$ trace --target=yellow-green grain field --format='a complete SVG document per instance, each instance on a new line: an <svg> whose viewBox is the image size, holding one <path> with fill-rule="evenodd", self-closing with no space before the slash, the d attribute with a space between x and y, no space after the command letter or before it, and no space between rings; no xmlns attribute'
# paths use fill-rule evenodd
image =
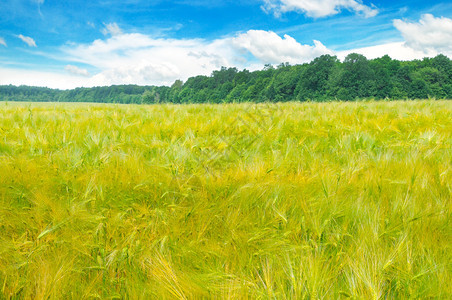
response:
<svg viewBox="0 0 452 300"><path fill-rule="evenodd" d="M0 298L11 299L400 299L450 299L452 295L451 203L452 191L452 101L423 101L377 102L195 105L124 105L29 103L0 103Z"/></svg>

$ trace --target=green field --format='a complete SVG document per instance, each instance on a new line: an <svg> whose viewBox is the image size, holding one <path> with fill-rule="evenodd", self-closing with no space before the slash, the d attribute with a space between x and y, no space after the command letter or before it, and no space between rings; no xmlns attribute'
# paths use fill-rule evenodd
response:
<svg viewBox="0 0 452 300"><path fill-rule="evenodd" d="M188 299L211 298L309 299L450 298L452 277L451 220L452 177L452 101L424 101L198 105L121 105L33 103L0 103L0 299Z"/></svg>

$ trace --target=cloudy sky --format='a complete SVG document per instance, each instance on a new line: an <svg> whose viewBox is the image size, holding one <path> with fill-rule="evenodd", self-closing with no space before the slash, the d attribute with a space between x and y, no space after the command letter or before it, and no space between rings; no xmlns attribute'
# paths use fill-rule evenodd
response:
<svg viewBox="0 0 452 300"><path fill-rule="evenodd" d="M178 79L186 80L189 76L206 75L222 66L253 70L262 68L266 64L278 64L285 61L294 64L308 62L321 54L333 54L342 59L350 52L362 53L370 59L388 54L395 59L408 60L434 56L441 53L452 58L452 1L389 0L182 0L64 0L0 0L0 84L45 86L64 89L82 86L97 86L117 84L168 85Z"/></svg>

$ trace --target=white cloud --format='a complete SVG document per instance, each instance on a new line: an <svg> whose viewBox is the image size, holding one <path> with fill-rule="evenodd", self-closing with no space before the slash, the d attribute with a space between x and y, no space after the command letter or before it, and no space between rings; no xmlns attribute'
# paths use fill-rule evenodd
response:
<svg viewBox="0 0 452 300"><path fill-rule="evenodd" d="M66 45L62 49L68 60L93 66L101 71L89 79L88 85L135 84L150 85L169 85L177 79L185 80L192 76L199 75L207 75L223 66L253 69L261 68L266 63L279 63L284 62L297 63L309 61L319 55L332 52L319 42L314 40L314 46L300 44L291 37L286 34L283 39L273 32L251 30L233 37L228 37L211 41L200 39L156 39L146 35L137 33L124 33L112 36L104 40L96 40L90 44ZM249 62L250 53L255 57Z"/></svg>
<svg viewBox="0 0 452 300"><path fill-rule="evenodd" d="M288 62L292 64L308 62L318 56L325 54L332 54L332 51L328 50L320 41L314 41L314 46L300 44L295 39L288 35L284 35L283 39L275 33L270 31L256 30L251 30L232 39L235 46L247 50L263 63L269 63L274 64L284 62Z"/></svg>
<svg viewBox="0 0 452 300"><path fill-rule="evenodd" d="M110 24L105 24L105 28L102 31L103 34L106 35L110 34L112 36L118 35L122 34L122 30L120 28L117 24L118 23L108 23Z"/></svg>
<svg viewBox="0 0 452 300"><path fill-rule="evenodd" d="M283 13L294 11L303 13L310 17L318 18L338 14L343 9L355 12L366 17L372 17L378 14L378 10L374 5L368 6L364 5L361 0L264 0L264 5L261 7L267 12L273 12L278 17Z"/></svg>
<svg viewBox="0 0 452 300"><path fill-rule="evenodd" d="M30 69L23 69L1 68L0 66L0 85L24 85L45 87L54 88L65 89L69 89L82 86L93 86L87 84L88 80L86 77L76 76L68 74L51 72L28 70Z"/></svg>
<svg viewBox="0 0 452 300"><path fill-rule="evenodd" d="M398 19L393 21L394 26L400 31L405 41L407 46L417 51L420 51L429 56L430 56L440 53L451 56L452 54L452 19L441 17L437 18L430 14L424 14L418 23L414 23L403 21Z"/></svg>
<svg viewBox="0 0 452 300"><path fill-rule="evenodd" d="M5 38L0 37L0 45L2 45L6 47L7 45L4 39Z"/></svg>
<svg viewBox="0 0 452 300"><path fill-rule="evenodd" d="M97 85L105 85L126 83L147 84L170 84L178 78L186 79L191 76L201 74L207 75L213 70L223 66L229 66L232 55L230 49L222 40L210 42L196 39L186 40L164 39L155 39L142 34L132 33L116 35L104 40L97 40L90 44L84 44L73 46L65 46L62 50L68 55L68 59L73 61L92 65L102 71L91 78Z"/></svg>
<svg viewBox="0 0 452 300"><path fill-rule="evenodd" d="M86 77L90 76L90 74L87 69L80 68L76 66L72 65L66 65L65 68L65 70L71 74L81 76L86 76Z"/></svg>
<svg viewBox="0 0 452 300"><path fill-rule="evenodd" d="M406 60L421 59L427 56L434 57L437 53L430 53L426 56L426 53L422 51L413 49L409 47L403 42L394 42L392 43L387 43L374 46L353 49L349 50L335 52L339 59L343 60L348 54L352 53L356 53L364 55L367 59L372 59L381 57L388 54L391 58L399 60Z"/></svg>
<svg viewBox="0 0 452 300"><path fill-rule="evenodd" d="M402 34L404 41L396 42L390 42L372 46L341 51L336 52L339 59L343 59L348 53L358 53L363 55L370 59L381 57L388 54L392 59L403 60L408 60L421 59L425 57L433 57L442 54L452 57L452 23L452 19L443 17L437 18L430 14L423 14L418 22L410 22L399 20L393 20L394 27Z"/></svg>
<svg viewBox="0 0 452 300"><path fill-rule="evenodd" d="M20 35L16 36L29 46L32 47L37 47L37 46L34 40L30 37L24 36L21 34Z"/></svg>

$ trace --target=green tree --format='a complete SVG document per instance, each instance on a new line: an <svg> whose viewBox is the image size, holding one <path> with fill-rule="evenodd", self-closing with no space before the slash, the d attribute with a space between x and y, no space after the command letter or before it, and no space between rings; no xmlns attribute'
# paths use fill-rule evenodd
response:
<svg viewBox="0 0 452 300"><path fill-rule="evenodd" d="M375 95L377 99L383 99L387 97L391 97L394 90L393 76L396 74L400 66L400 64L397 60L393 60L387 55L370 61L370 65L374 72L375 76Z"/></svg>
<svg viewBox="0 0 452 300"><path fill-rule="evenodd" d="M147 90L143 93L142 98L142 103L148 104L155 103L159 103L160 101L160 97L158 93L156 93L154 89L152 90Z"/></svg>
<svg viewBox="0 0 452 300"><path fill-rule="evenodd" d="M375 75L373 71L370 66L369 62L366 57L360 54L352 53L347 55L344 61L343 66L343 70L341 76L340 83L341 87L347 89L349 94L350 99L370 97L375 95Z"/></svg>
<svg viewBox="0 0 452 300"><path fill-rule="evenodd" d="M298 99L302 100L313 99L322 99L328 96L328 82L335 66L339 63L339 61L336 56L327 55L323 55L316 58L308 65L304 69L304 71L300 77L295 93L296 93Z"/></svg>
<svg viewBox="0 0 452 300"><path fill-rule="evenodd" d="M432 91L429 87L428 84L422 79L418 78L414 80L413 80L411 84L410 85L409 97L415 99L425 99L432 95Z"/></svg>

